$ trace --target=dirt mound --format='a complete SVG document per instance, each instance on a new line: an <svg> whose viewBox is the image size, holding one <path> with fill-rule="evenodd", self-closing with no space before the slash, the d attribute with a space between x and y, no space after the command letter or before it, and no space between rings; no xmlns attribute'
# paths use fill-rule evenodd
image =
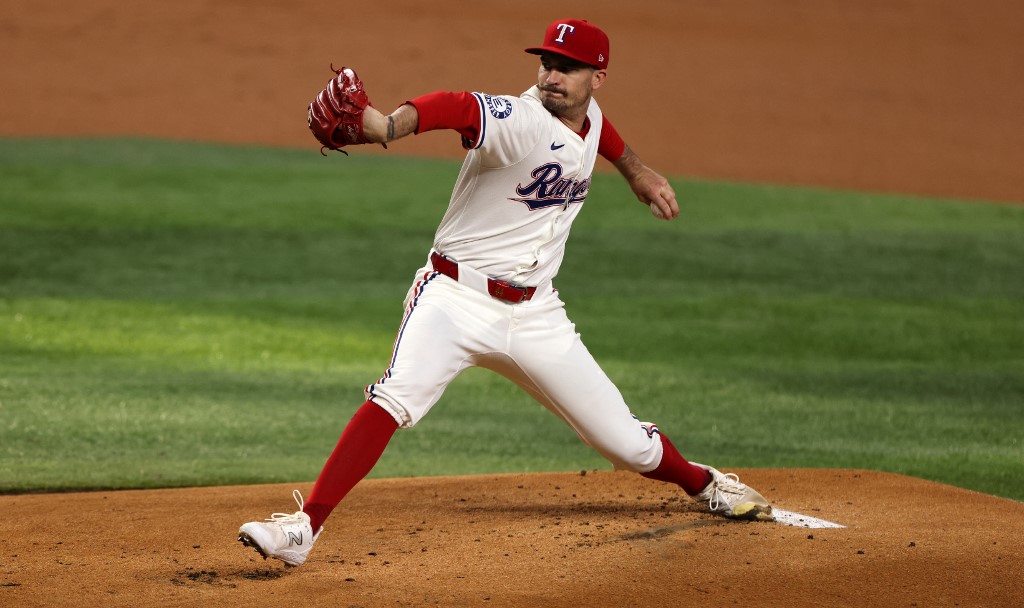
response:
<svg viewBox="0 0 1024 608"><path fill-rule="evenodd" d="M12 606L249 606L258 603L346 606L621 606L740 605L808 607L827 605L902 606L954 605L967 606L1019 605L1024 595L1019 569L1024 532L1024 504L912 478L862 470L739 470L740 477L772 498L778 508L845 525L834 529L809 529L773 523L736 522L708 515L673 485L649 481L635 474L605 472L372 480L360 484L328 521L309 562L295 570L259 556L235 541L239 524L293 509L290 485L10 496L0 497L0 604Z"/></svg>

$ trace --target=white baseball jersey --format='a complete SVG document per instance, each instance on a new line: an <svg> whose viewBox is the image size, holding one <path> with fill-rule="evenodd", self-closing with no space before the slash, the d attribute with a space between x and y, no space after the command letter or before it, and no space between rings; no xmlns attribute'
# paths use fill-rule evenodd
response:
<svg viewBox="0 0 1024 608"><path fill-rule="evenodd" d="M516 98L474 93L480 107L481 124L476 142L467 142L470 149L455 186L448 209L436 233L434 244L436 250L489 276L519 284L535 286L549 283L557 274L571 226L588 194L601 136L602 114L596 100L591 99L587 114L591 127L584 139L542 107L537 86Z"/></svg>
<svg viewBox="0 0 1024 608"><path fill-rule="evenodd" d="M638 421L631 413L622 396L585 347L551 283L559 268L571 225L586 199L604 125L599 107L592 98L588 110L590 129L583 138L542 107L536 86L517 98L474 93L481 115L472 139L462 140L469 150L444 217L436 233L433 249L458 264L458 279L437 270L431 261L418 271L405 301L405 311L385 374L365 389L366 397L388 411L402 428L413 426L429 412L452 380L470 366L486 367L510 379L573 428L580 437L618 467L644 473L656 469L664 451L656 426ZM487 277L537 288L531 299L513 303L488 296Z"/></svg>

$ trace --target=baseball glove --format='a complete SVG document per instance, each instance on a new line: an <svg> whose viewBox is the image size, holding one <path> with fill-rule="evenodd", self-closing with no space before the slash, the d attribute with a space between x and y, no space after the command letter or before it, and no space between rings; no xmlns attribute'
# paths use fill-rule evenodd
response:
<svg viewBox="0 0 1024 608"><path fill-rule="evenodd" d="M363 126L364 112L367 107L372 105L364 88L363 83L352 69L344 68L336 70L331 66L336 75L308 106L308 122L311 132L322 145L321 154L325 148L348 153L340 149L347 145L371 143L364 134Z"/></svg>

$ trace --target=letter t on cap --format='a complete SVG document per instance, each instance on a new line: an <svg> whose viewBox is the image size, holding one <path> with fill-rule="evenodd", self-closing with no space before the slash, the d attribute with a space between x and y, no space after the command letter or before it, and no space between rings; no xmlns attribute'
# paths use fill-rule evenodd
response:
<svg viewBox="0 0 1024 608"><path fill-rule="evenodd" d="M563 43L564 41L564 36L567 30L570 34L575 31L575 27L569 24L565 23L561 23L556 26L560 31L559 36L555 40L556 42Z"/></svg>

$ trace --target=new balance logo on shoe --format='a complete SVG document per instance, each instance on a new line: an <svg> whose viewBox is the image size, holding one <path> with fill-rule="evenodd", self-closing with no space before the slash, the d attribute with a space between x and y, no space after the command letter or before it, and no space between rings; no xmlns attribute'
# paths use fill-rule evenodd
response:
<svg viewBox="0 0 1024 608"><path fill-rule="evenodd" d="M243 545L254 549L265 559L270 558L279 559L289 566L299 566L305 562L322 529L315 534L311 529L309 516L302 511L303 503L301 493L297 489L292 493L300 510L291 514L277 512L272 514L270 518L261 522L247 522L240 527L238 539Z"/></svg>

